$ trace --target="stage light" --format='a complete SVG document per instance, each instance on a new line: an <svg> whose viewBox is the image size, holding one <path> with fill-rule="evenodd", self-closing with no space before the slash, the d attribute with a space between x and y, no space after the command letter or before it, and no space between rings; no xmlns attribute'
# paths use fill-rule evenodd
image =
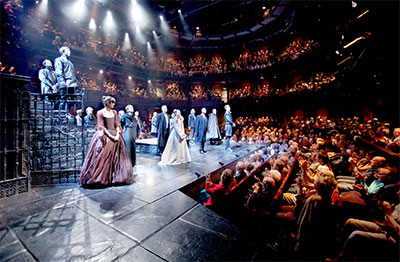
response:
<svg viewBox="0 0 400 262"><path fill-rule="evenodd" d="M74 18L82 18L84 15L86 11L85 0L77 0L73 6L72 9L72 13L70 9L67 11L66 9L65 12L69 12L66 14L72 14Z"/></svg>
<svg viewBox="0 0 400 262"><path fill-rule="evenodd" d="M365 39L365 37L359 37L355 39L343 47L344 48L346 49L347 48L361 40Z"/></svg>
<svg viewBox="0 0 400 262"><path fill-rule="evenodd" d="M353 8L357 7L357 2L353 1L351 3Z"/></svg>
<svg viewBox="0 0 400 262"><path fill-rule="evenodd" d="M160 16L160 20L164 20L163 16L161 14Z"/></svg>
<svg viewBox="0 0 400 262"><path fill-rule="evenodd" d="M130 49L131 48L131 44L129 35L126 31L123 44L122 49L125 51Z"/></svg>
<svg viewBox="0 0 400 262"><path fill-rule="evenodd" d="M264 6L261 8L264 10L267 8Z"/></svg>
<svg viewBox="0 0 400 262"><path fill-rule="evenodd" d="M132 80L132 76L128 76L128 79L131 80Z"/></svg>
<svg viewBox="0 0 400 262"><path fill-rule="evenodd" d="M103 70L99 70L99 73L102 74L105 72Z"/></svg>
<svg viewBox="0 0 400 262"><path fill-rule="evenodd" d="M340 53L337 49L335 53L338 55L340 54Z"/></svg>
<svg viewBox="0 0 400 262"><path fill-rule="evenodd" d="M181 13L181 9L180 10L179 8L178 13Z"/></svg>
<svg viewBox="0 0 400 262"><path fill-rule="evenodd" d="M39 4L39 1L34 2L37 4Z"/></svg>
<svg viewBox="0 0 400 262"><path fill-rule="evenodd" d="M366 10L366 11L358 16L357 19L359 19L363 16L369 12L369 10Z"/></svg>
<svg viewBox="0 0 400 262"><path fill-rule="evenodd" d="M103 23L104 31L109 34L114 33L116 33L116 29L115 31L116 25L112 16L112 15L111 11L107 11L107 14L105 19Z"/></svg>
<svg viewBox="0 0 400 262"><path fill-rule="evenodd" d="M151 80L148 80L148 83L151 84Z"/></svg>
<svg viewBox="0 0 400 262"><path fill-rule="evenodd" d="M200 28L198 27L196 27L196 30L200 30Z"/></svg>
<svg viewBox="0 0 400 262"><path fill-rule="evenodd" d="M142 6L135 1L132 1L131 8L131 23L132 21L134 25L138 25L141 29L146 28L150 23L149 18L150 16Z"/></svg>
<svg viewBox="0 0 400 262"><path fill-rule="evenodd" d="M44 1L40 2L40 5L38 0L37 3L38 5L39 3L38 11L39 9L40 15L44 16L42 15L47 15L48 9L48 0L42 0Z"/></svg>
<svg viewBox="0 0 400 262"><path fill-rule="evenodd" d="M91 18L89 25L89 29L93 30L91 31L96 31L96 24L94 18Z"/></svg>

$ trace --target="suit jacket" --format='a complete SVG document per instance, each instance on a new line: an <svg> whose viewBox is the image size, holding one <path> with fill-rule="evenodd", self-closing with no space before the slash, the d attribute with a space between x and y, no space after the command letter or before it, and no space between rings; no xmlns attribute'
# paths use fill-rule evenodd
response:
<svg viewBox="0 0 400 262"><path fill-rule="evenodd" d="M168 121L166 123L166 119L163 112L157 116L157 129L158 147L160 148L164 148L166 144L169 134L170 120L170 116L167 114Z"/></svg>
<svg viewBox="0 0 400 262"><path fill-rule="evenodd" d="M208 121L206 116L202 114L201 114L196 117L195 133L197 134L196 139L196 141L200 142L204 139L205 141L206 137L207 129L208 125Z"/></svg>
<svg viewBox="0 0 400 262"><path fill-rule="evenodd" d="M55 71L60 87L76 87L78 86L73 64L72 63L67 57L66 55L63 55L57 58L56 58L54 63ZM61 86L61 83L65 83L65 86Z"/></svg>
<svg viewBox="0 0 400 262"><path fill-rule="evenodd" d="M52 87L57 84L57 77L54 71L49 68L46 67L46 68L40 70L39 72L39 76L38 76L41 82L41 93L44 94L49 94L53 93L53 91Z"/></svg>
<svg viewBox="0 0 400 262"><path fill-rule="evenodd" d="M194 114L190 114L188 118L188 127L191 127L189 128L193 129L195 128L196 120L196 116Z"/></svg>

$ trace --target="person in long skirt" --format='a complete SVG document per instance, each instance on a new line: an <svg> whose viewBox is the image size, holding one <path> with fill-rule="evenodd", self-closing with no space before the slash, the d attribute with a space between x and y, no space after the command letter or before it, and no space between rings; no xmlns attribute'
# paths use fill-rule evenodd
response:
<svg viewBox="0 0 400 262"><path fill-rule="evenodd" d="M217 114L217 110L213 108L212 113L209 114L208 122L208 126L207 131L206 140L210 140L210 144L213 145L215 145L217 140L221 140L221 136L218 123Z"/></svg>
<svg viewBox="0 0 400 262"><path fill-rule="evenodd" d="M175 109L171 118L171 125L170 129L171 131L165 148L162 154L161 160L157 165L174 165L186 163L191 161L191 156L187 144L186 139L186 135L184 131L184 119L181 115L180 110Z"/></svg>
<svg viewBox="0 0 400 262"><path fill-rule="evenodd" d="M110 96L103 96L102 101L105 107L97 112L97 131L93 137L89 146L84 163L82 167L79 183L83 186L90 185L104 185L125 183L129 183L133 174L132 166L127 147L121 134L123 133L119 120L117 112L113 109L117 100Z"/></svg>

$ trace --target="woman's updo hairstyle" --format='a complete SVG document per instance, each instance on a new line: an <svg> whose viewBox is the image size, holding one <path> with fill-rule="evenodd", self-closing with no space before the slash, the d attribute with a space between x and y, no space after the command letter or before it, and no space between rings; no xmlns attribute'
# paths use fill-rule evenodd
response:
<svg viewBox="0 0 400 262"><path fill-rule="evenodd" d="M116 99L111 96L102 96L102 101L104 106L105 106L109 103L107 102L114 101L112 102L116 103Z"/></svg>

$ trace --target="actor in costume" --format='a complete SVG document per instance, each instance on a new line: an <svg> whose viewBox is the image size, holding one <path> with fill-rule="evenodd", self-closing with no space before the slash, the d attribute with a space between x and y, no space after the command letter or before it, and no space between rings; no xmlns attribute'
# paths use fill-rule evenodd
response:
<svg viewBox="0 0 400 262"><path fill-rule="evenodd" d="M207 152L204 149L205 142L206 140L206 136L208 125L208 121L206 115L205 115L207 111L205 110L207 109L203 108L201 110L201 114L196 117L196 121L195 130L196 141L200 143L200 153L202 153L203 154Z"/></svg>
<svg viewBox="0 0 400 262"><path fill-rule="evenodd" d="M65 105L64 101L71 97L75 92L78 86L73 64L69 59L71 52L69 47L64 46L59 49L61 56L55 59L55 63L54 64L59 86L59 93L61 97L62 101L60 104L60 109L64 109Z"/></svg>
<svg viewBox="0 0 400 262"><path fill-rule="evenodd" d="M119 122L117 112L113 110L116 100L110 96L103 96L102 101L105 107L97 112L97 131L93 137L89 146L84 163L82 167L79 183L84 186L91 185L104 185L125 183L129 183L133 174L131 161L129 155L124 139L122 137L122 129Z"/></svg>
<svg viewBox="0 0 400 262"><path fill-rule="evenodd" d="M157 114L158 116L157 112L154 112L151 120L151 136L153 137L157 137Z"/></svg>
<svg viewBox="0 0 400 262"><path fill-rule="evenodd" d="M191 109L190 114L188 118L188 127L190 131L190 141L192 141L194 136L195 130L196 118L195 113L195 109Z"/></svg>
<svg viewBox="0 0 400 262"><path fill-rule="evenodd" d="M224 115L225 123L225 129L226 143L225 150L232 151L232 150L230 147L230 140L232 136L233 131L233 127L235 127L236 126L232 119L231 111L230 111L231 109L229 105L227 105L224 107L226 111Z"/></svg>
<svg viewBox="0 0 400 262"><path fill-rule="evenodd" d="M136 120L137 124L136 131L136 137L139 138L142 136L142 122L139 116L139 111L136 111L134 114L134 116Z"/></svg>
<svg viewBox="0 0 400 262"><path fill-rule="evenodd" d="M170 117L167 113L168 110L166 105L164 105L160 108L162 109L162 113L159 114L157 118L157 144L160 156L163 153L169 134L170 121Z"/></svg>
<svg viewBox="0 0 400 262"><path fill-rule="evenodd" d="M132 105L126 105L125 109L127 113L124 114L120 120L121 125L123 132L123 138L127 146L128 151L131 160L132 166L136 166L136 145L137 123L137 119L133 116L134 112L134 109Z"/></svg>
<svg viewBox="0 0 400 262"><path fill-rule="evenodd" d="M41 64L45 67L39 71L39 76L38 76L41 82L41 94L45 95L52 94L57 94L58 92L57 78L56 74L52 69L52 64L50 60L46 59Z"/></svg>
<svg viewBox="0 0 400 262"><path fill-rule="evenodd" d="M210 143L211 145L215 145L217 140L221 140L221 136L218 124L217 114L217 110L213 108L212 113L209 114L208 122L208 126L206 140L210 139Z"/></svg>
<svg viewBox="0 0 400 262"><path fill-rule="evenodd" d="M162 155L161 160L158 164L161 165L176 165L191 162L191 158L189 150L187 144L186 139L186 135L184 129L184 118L181 114L180 110L175 109L171 117L171 121L170 134L166 146Z"/></svg>
<svg viewBox="0 0 400 262"><path fill-rule="evenodd" d="M93 108L91 107L87 107L86 110L86 114L87 114L84 118L84 124L86 128L95 128L97 120L93 113Z"/></svg>

